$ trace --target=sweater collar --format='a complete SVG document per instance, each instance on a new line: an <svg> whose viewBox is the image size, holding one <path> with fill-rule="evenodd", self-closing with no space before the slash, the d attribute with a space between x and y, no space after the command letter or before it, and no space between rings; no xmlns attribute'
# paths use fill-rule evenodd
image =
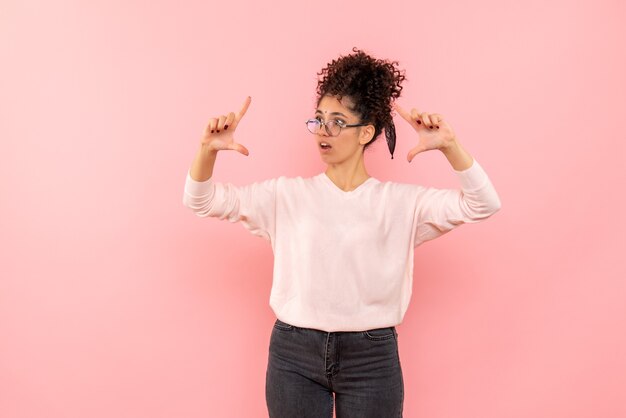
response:
<svg viewBox="0 0 626 418"><path fill-rule="evenodd" d="M338 187L328 176L325 172L323 172L317 176L332 189L334 189L337 193L348 196L352 196L358 194L363 190L367 188L372 184L373 184L379 181L371 176L353 190L349 191L345 191Z"/></svg>

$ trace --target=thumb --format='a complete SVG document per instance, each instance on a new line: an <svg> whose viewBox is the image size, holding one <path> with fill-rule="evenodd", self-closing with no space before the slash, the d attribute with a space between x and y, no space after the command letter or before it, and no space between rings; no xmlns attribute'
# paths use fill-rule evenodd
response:
<svg viewBox="0 0 626 418"><path fill-rule="evenodd" d="M249 155L249 152L247 148L241 144L236 143L232 142L234 143L229 144L227 148L231 150L234 150L239 152L247 156Z"/></svg>
<svg viewBox="0 0 626 418"><path fill-rule="evenodd" d="M417 146L410 150L407 156L407 159L409 163L410 163L415 156L420 153L426 151L426 150L423 146L419 145L417 145Z"/></svg>

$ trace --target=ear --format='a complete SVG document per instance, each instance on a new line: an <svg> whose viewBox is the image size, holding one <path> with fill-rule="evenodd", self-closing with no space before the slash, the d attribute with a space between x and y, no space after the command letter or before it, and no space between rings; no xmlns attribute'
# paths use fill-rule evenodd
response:
<svg viewBox="0 0 626 418"><path fill-rule="evenodd" d="M361 128L360 142L363 146L364 145L368 143L373 139L375 131L375 129L374 125L367 125Z"/></svg>

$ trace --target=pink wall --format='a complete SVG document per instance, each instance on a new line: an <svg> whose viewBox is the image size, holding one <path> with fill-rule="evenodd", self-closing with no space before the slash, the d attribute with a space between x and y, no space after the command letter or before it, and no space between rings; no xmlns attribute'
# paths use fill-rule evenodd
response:
<svg viewBox="0 0 626 418"><path fill-rule="evenodd" d="M330 60L358 45L377 56L398 59L409 77L400 104L446 115L465 147L483 164L500 194L504 208L486 223L466 226L417 249L412 305L398 330L406 388L405 417L574 418L626 416L626 333L624 156L626 152L623 124L626 101L625 5L618 1L476 1L402 2L357 1L306 3L134 1L47 2L3 0L0 7L0 412L1 418L200 417L266 417L264 388L267 347L274 317L268 305L272 266L271 246L238 225L197 218L181 204L184 178L207 118L238 108L247 94L254 99L237 137L250 151L249 158L233 152L220 154L214 178L240 184L281 175L314 175L324 169L303 122L313 109L316 72ZM376 178L443 187L458 186L446 160L436 152L421 155L409 165L404 158L416 136L399 120L397 158L390 161L383 138L365 160Z"/></svg>

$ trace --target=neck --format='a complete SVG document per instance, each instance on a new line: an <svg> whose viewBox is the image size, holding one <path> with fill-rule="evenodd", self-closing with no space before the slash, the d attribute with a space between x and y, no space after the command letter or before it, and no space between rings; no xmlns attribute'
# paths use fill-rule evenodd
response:
<svg viewBox="0 0 626 418"><path fill-rule="evenodd" d="M345 191L351 191L355 189L370 177L365 168L363 153L356 159L343 161L343 162L335 164L329 164L325 173L339 188Z"/></svg>

